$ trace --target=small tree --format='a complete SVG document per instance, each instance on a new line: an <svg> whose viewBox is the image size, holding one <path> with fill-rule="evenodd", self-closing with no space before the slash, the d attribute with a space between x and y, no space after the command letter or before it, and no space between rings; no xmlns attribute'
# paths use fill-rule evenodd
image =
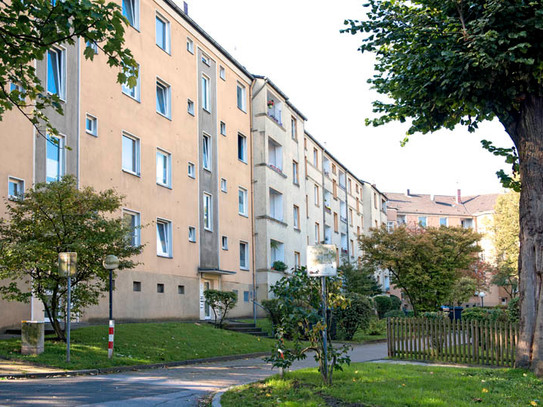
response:
<svg viewBox="0 0 543 407"><path fill-rule="evenodd" d="M339 330L338 333L340 338L344 340L352 340L354 336L359 329L368 329L370 321L374 314L373 304L369 298L355 293L351 293L346 296L349 303L345 308L340 307L334 310L334 316L336 319Z"/></svg>
<svg viewBox="0 0 543 407"><path fill-rule="evenodd" d="M338 348L334 347L331 340L330 331L332 313L326 312L326 322L323 321L322 294L321 278L308 277L305 267L294 271L292 275L281 278L270 290L277 299L282 313L281 324L277 330L277 339L274 352L266 360L272 363L274 367L289 368L295 360L305 359L308 352L313 351L315 360L319 363L319 370L324 383L328 385L332 384L333 371L342 369L341 364L350 363L350 359L347 354L348 346ZM328 278L327 302L330 309L344 308L348 307L348 301L341 292L341 281L337 278ZM283 332L292 332L293 347L287 350L283 337ZM324 332L327 328L327 339L325 348L324 341Z"/></svg>
<svg viewBox="0 0 543 407"><path fill-rule="evenodd" d="M212 290L204 290L204 296L208 305L212 308L215 318L215 326L219 328L223 328L223 322L227 315L230 310L236 305L238 298L237 293L228 291Z"/></svg>
<svg viewBox="0 0 543 407"><path fill-rule="evenodd" d="M26 302L33 296L41 301L58 339L65 340L64 330L59 322L65 317L65 296L67 292L67 278L58 272L58 253L63 252L77 252L77 274L71 278L72 296L72 313L82 313L87 306L97 304L101 293L107 290L108 272L101 264L105 254L115 254L120 260L119 270L133 268L137 264L129 258L142 252L143 246L133 247L127 237L133 232L120 216L112 217L119 209L123 200L112 189L97 193L90 187L78 189L74 176L65 176L62 180L46 184L38 184L19 199L6 202L8 218L0 221L0 279L9 282L0 287L0 295L7 300Z"/></svg>
<svg viewBox="0 0 543 407"><path fill-rule="evenodd" d="M470 298L474 296L476 291L478 290L477 282L472 278L465 276L457 280L454 284L449 297L448 303L452 305L456 305L460 306L462 303L467 302Z"/></svg>
<svg viewBox="0 0 543 407"><path fill-rule="evenodd" d="M355 264L347 262L338 267L338 272L343 277L345 290L350 293L355 293L367 296L373 296L382 293L382 290L375 277L375 269L371 267L368 263L361 263Z"/></svg>

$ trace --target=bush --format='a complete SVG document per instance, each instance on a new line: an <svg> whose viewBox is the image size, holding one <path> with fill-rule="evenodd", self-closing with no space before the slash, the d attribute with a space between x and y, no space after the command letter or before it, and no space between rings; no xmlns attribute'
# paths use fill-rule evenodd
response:
<svg viewBox="0 0 543 407"><path fill-rule="evenodd" d="M385 313L391 310L391 302L392 304L390 297L386 296L375 296L374 299L375 307L377 311L379 318L381 319L383 318Z"/></svg>
<svg viewBox="0 0 543 407"><path fill-rule="evenodd" d="M282 272L286 270L287 270L288 267L284 262L280 261L275 261L272 266L272 269L276 271Z"/></svg>
<svg viewBox="0 0 543 407"><path fill-rule="evenodd" d="M262 307L266 310L268 319L270 320L273 328L274 334L277 327L281 326L282 316L282 311L280 307L280 301L277 299L269 299L267 300L262 300Z"/></svg>
<svg viewBox="0 0 543 407"><path fill-rule="evenodd" d="M442 319L446 318L447 317L447 313L443 312L424 312L422 315L423 318L426 318L431 320Z"/></svg>
<svg viewBox="0 0 543 407"><path fill-rule="evenodd" d="M389 311L400 310L402 302L400 298L394 295L390 295L390 297L389 297L391 302Z"/></svg>
<svg viewBox="0 0 543 407"><path fill-rule="evenodd" d="M233 292L216 290L204 290L204 296L207 302L213 311L215 316L215 326L221 328L222 328L224 319L225 319L228 312L231 309L236 305L238 298L237 293Z"/></svg>
<svg viewBox="0 0 543 407"><path fill-rule="evenodd" d="M509 316L507 312L501 309L496 308L492 309L482 308L476 308L478 307L465 310L462 314L462 318L467 321L482 321L505 322L510 321Z"/></svg>
<svg viewBox="0 0 543 407"><path fill-rule="evenodd" d="M406 317L406 315L403 311L399 310L390 310L384 314L384 318L391 318Z"/></svg>
<svg viewBox="0 0 543 407"><path fill-rule="evenodd" d="M382 335L386 333L386 320L380 320L377 318L371 318L369 322L369 326L366 330L367 335Z"/></svg>
<svg viewBox="0 0 543 407"><path fill-rule="evenodd" d="M355 293L351 293L347 297L349 304L346 308L338 308L334 310L334 316L337 322L338 331L337 335L339 339L348 340L352 340L358 329L367 329L373 314L373 306L369 298Z"/></svg>
<svg viewBox="0 0 543 407"><path fill-rule="evenodd" d="M516 298L511 299L508 305L507 314L508 312L509 320L512 322L519 322L520 318L520 297L516 297Z"/></svg>

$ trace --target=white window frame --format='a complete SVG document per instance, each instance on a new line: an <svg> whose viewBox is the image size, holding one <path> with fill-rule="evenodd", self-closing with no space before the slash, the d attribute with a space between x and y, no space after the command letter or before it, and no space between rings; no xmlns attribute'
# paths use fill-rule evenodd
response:
<svg viewBox="0 0 543 407"><path fill-rule="evenodd" d="M227 193L228 188L227 187L227 180L225 178L221 178L221 191L225 193Z"/></svg>
<svg viewBox="0 0 543 407"><path fill-rule="evenodd" d="M247 163L247 137L240 133L238 133L238 160L244 163ZM240 145L240 141L241 139L241 143Z"/></svg>
<svg viewBox="0 0 543 407"><path fill-rule="evenodd" d="M139 0L122 0L122 10L123 16L125 16L132 27L138 30L139 30L140 10L139 4ZM128 17L126 13L125 15L125 1L133 4L133 11L134 13L133 20L131 23Z"/></svg>
<svg viewBox="0 0 543 407"><path fill-rule="evenodd" d="M167 83L157 77L156 82L156 109L157 113L171 120L171 86ZM164 94L164 113L159 108L159 104L158 100L159 94L159 88Z"/></svg>
<svg viewBox="0 0 543 407"><path fill-rule="evenodd" d="M221 66L219 66L219 75L220 79L225 80L226 80L226 72L225 67Z"/></svg>
<svg viewBox="0 0 543 407"><path fill-rule="evenodd" d="M268 163L275 168L282 172L283 166L283 156L282 145L280 144L270 137L268 137Z"/></svg>
<svg viewBox="0 0 543 407"><path fill-rule="evenodd" d="M189 37L187 37L187 45L186 47L188 52L191 52L189 53L194 54L194 41Z"/></svg>
<svg viewBox="0 0 543 407"><path fill-rule="evenodd" d="M122 84L122 92L127 96L139 102L140 101L141 93L141 66L138 65L138 74L137 81L136 85L132 88L131 88L125 83Z"/></svg>
<svg viewBox="0 0 543 407"><path fill-rule="evenodd" d="M98 136L98 121L96 117L92 115L87 113L85 117L85 127L86 133L96 137ZM91 122L92 123L92 127L90 130L87 123Z"/></svg>
<svg viewBox="0 0 543 407"><path fill-rule="evenodd" d="M188 175L189 177L194 179L196 177L195 170L195 164L191 162L188 162L187 171L188 171Z"/></svg>
<svg viewBox="0 0 543 407"><path fill-rule="evenodd" d="M171 153L157 147L156 156L156 184L166 187L171 188L172 184L172 173L171 169L172 163ZM165 158L166 168L161 167L161 176L159 181L159 155ZM164 174L166 177L166 182L161 181L164 179Z"/></svg>
<svg viewBox="0 0 543 407"><path fill-rule="evenodd" d="M141 244L141 216L140 212L125 208L122 209L123 217L123 221L125 215L133 216L134 222L134 228L133 233L131 237L130 245L133 247L139 247Z"/></svg>
<svg viewBox="0 0 543 407"><path fill-rule="evenodd" d="M194 102L190 99L187 99L187 111L190 115L195 116Z"/></svg>
<svg viewBox="0 0 543 407"><path fill-rule="evenodd" d="M212 167L212 140L211 136L205 133L202 136L202 167L206 170L211 171Z"/></svg>
<svg viewBox="0 0 543 407"><path fill-rule="evenodd" d="M295 205L293 205L293 227L296 229L300 229L300 211L299 206Z"/></svg>
<svg viewBox="0 0 543 407"><path fill-rule="evenodd" d="M46 141L46 182L52 182L60 180L65 174L65 136L61 135L55 136L56 135L47 134ZM58 173L56 179L48 179L47 162L47 150L54 145L57 147L59 152L58 157L57 171ZM57 143L53 143L50 139L53 138L59 141Z"/></svg>
<svg viewBox="0 0 543 407"><path fill-rule="evenodd" d="M443 226L448 227L448 217L440 217L440 226ZM444 223L441 221L444 220Z"/></svg>
<svg viewBox="0 0 543 407"><path fill-rule="evenodd" d="M169 20L157 12L155 20L155 33L156 45L170 55L171 49L171 43L170 24ZM158 36L156 36L158 27L158 20L164 24L164 47L158 43Z"/></svg>
<svg viewBox="0 0 543 407"><path fill-rule="evenodd" d="M220 123L220 131L221 135L225 136L227 135L226 132L226 123L222 121Z"/></svg>
<svg viewBox="0 0 543 407"><path fill-rule="evenodd" d="M204 227L205 230L209 231L213 231L213 197L211 194L204 192L203 195L203 201L202 212ZM206 206L207 208L207 217L206 214Z"/></svg>
<svg viewBox="0 0 543 407"><path fill-rule="evenodd" d="M271 188L269 190L270 212L270 217L274 219L279 221L283 221L283 194Z"/></svg>
<svg viewBox="0 0 543 407"><path fill-rule="evenodd" d="M240 269L243 270L249 270L249 243L244 241L240 241ZM244 248L244 257L242 260L241 253L241 249L242 245Z"/></svg>
<svg viewBox="0 0 543 407"><path fill-rule="evenodd" d="M248 190L242 187L239 187L238 194L238 214L246 217L248 216Z"/></svg>
<svg viewBox="0 0 543 407"><path fill-rule="evenodd" d="M210 66L210 57L203 53L201 55L201 60L205 65Z"/></svg>
<svg viewBox="0 0 543 407"><path fill-rule="evenodd" d="M188 231L188 238L189 242L194 243L196 242L196 228L192 226L189 226Z"/></svg>
<svg viewBox="0 0 543 407"><path fill-rule="evenodd" d="M140 139L124 131L122 133L122 142L125 138L134 141L134 149L132 157L133 163L135 168L126 168L124 165L124 141L122 144L122 171L129 173L133 175L140 176L140 170L141 166L140 159Z"/></svg>
<svg viewBox="0 0 543 407"><path fill-rule="evenodd" d="M226 236L222 236L221 241L221 246L222 250L228 251L228 237Z"/></svg>
<svg viewBox="0 0 543 407"><path fill-rule="evenodd" d="M204 110L208 112L211 112L210 100L210 78L203 74L202 73L201 80L201 94L202 100L201 105Z"/></svg>
<svg viewBox="0 0 543 407"><path fill-rule="evenodd" d="M319 186L315 184L314 187L314 205L318 207L319 205L320 207L320 201Z"/></svg>
<svg viewBox="0 0 543 407"><path fill-rule="evenodd" d="M238 81L237 86L237 107L244 112L246 112L246 87L240 83Z"/></svg>
<svg viewBox="0 0 543 407"><path fill-rule="evenodd" d="M157 256L162 257L172 258L172 249L173 245L172 244L172 221L162 218L157 218L156 220L157 228L156 226L157 242ZM165 225L165 235L164 235L166 242L166 251L162 251L162 241L160 240L159 225Z"/></svg>
<svg viewBox="0 0 543 407"><path fill-rule="evenodd" d="M46 89L49 94L57 94L61 100L66 101L66 82L67 84L66 75L67 70L66 67L66 49L62 47L54 47L47 51L46 59L47 57L46 84ZM55 57L55 59L58 64L58 75L57 92L50 92L49 87L50 81L54 78L50 78L49 71L49 66L51 55L52 52L56 55L60 55L59 57Z"/></svg>
<svg viewBox="0 0 543 407"><path fill-rule="evenodd" d="M13 200L21 199L20 198L23 194L24 196L25 186L25 181L22 179L11 176L8 176L8 199ZM10 194L10 184L13 184L11 183L19 185L22 190L20 194L16 195Z"/></svg>

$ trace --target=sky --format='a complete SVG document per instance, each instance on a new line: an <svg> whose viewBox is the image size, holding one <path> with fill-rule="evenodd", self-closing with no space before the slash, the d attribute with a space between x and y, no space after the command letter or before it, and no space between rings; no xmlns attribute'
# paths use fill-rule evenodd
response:
<svg viewBox="0 0 543 407"><path fill-rule="evenodd" d="M480 140L487 139L502 147L511 147L512 143L499 122L484 123L476 133L469 134L466 129L459 127L453 131L444 130L428 135L414 134L404 148L399 145L407 130L407 124L393 123L376 128L364 126L364 118L372 117L372 102L381 97L370 89L367 79L373 75L373 56L356 51L361 42L361 35L340 34L345 19L362 19L364 15L363 0L275 0L271 1L251 0L188 0L189 16L252 73L269 77L307 118L305 129L320 142L344 165L359 178L376 185L381 192L404 192L455 195L460 188L463 196L499 192L503 190L495 174L500 169L509 169L501 157L496 157L481 147Z"/></svg>

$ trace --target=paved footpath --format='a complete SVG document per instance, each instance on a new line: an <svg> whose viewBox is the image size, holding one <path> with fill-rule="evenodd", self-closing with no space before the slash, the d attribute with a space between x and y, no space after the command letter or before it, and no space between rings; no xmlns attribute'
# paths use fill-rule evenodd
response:
<svg viewBox="0 0 543 407"><path fill-rule="evenodd" d="M197 406L199 399L212 392L220 391L229 387L259 380L278 372L260 358L257 358L150 370L95 376L85 376L7 381L0 381L0 406L100 406L109 407L132 406ZM353 363L386 358L386 343L374 343L376 344L356 345L350 353ZM314 359L310 356L305 360L295 364L294 369L316 366Z"/></svg>

